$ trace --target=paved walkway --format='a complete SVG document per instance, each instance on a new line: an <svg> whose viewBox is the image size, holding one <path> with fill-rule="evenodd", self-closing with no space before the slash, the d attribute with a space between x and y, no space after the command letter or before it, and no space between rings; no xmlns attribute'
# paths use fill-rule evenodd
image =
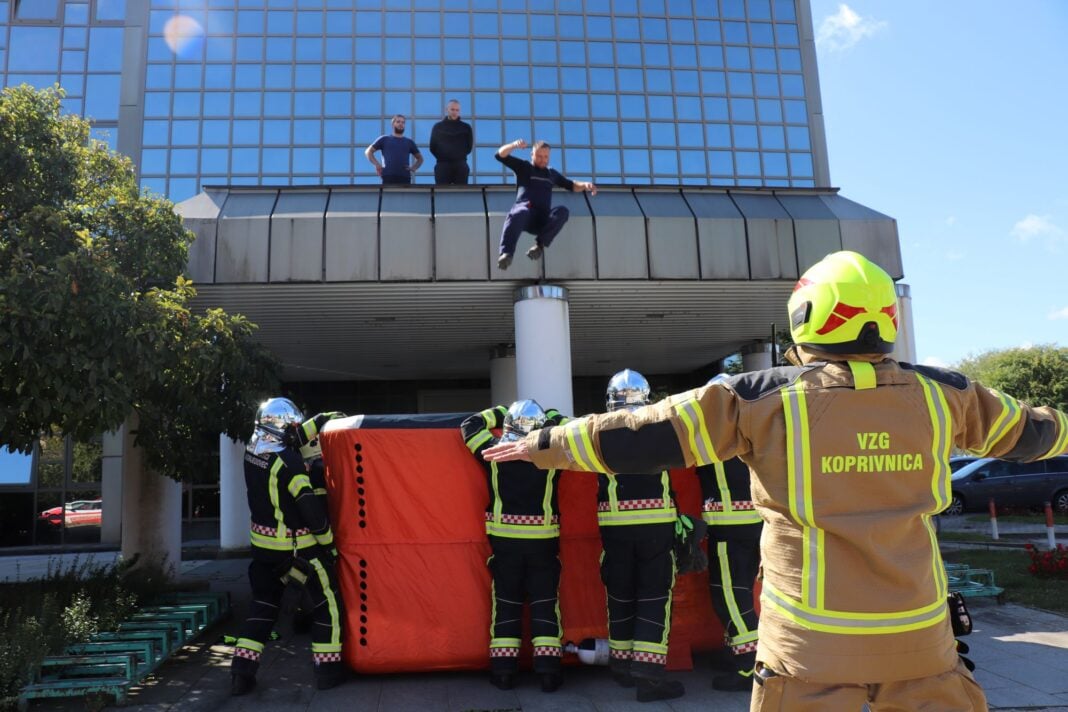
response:
<svg viewBox="0 0 1068 712"><path fill-rule="evenodd" d="M222 634L236 632L247 606L246 558L184 561L180 573L185 582L201 581L215 590L230 591L235 604L235 616L215 627L163 665L145 684L133 690L126 706L140 712L205 712L209 710L269 712L287 710L374 712L568 712L641 710L645 712L716 710L720 712L748 711L748 693L719 693L710 687L716 655L698 655L694 670L672 674L686 685L687 695L674 701L642 704L635 701L633 691L618 687L603 668L568 666L564 688L553 694L542 694L533 675L522 679L516 691L499 691L487 683L485 673L430 673L360 676L332 691L315 691L307 636L294 634L285 621L280 626L281 639L268 646L259 676L259 687L244 699L228 697L230 647L221 643ZM999 606L991 599L970 599L975 630L967 640L977 667L976 676L985 689L992 711L1051 710L1068 712L1068 617L1009 604ZM48 557L0 558L0 579L25 578L47 571ZM31 709L72 712L86 709L81 701L37 704ZM85 554L100 562L114 561L115 553ZM1039 532L1016 532L1022 538L1045 540Z"/></svg>

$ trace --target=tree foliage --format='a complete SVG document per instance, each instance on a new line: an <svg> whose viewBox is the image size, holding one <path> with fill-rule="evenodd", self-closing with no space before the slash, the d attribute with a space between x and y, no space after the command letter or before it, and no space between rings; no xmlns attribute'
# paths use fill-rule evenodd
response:
<svg viewBox="0 0 1068 712"><path fill-rule="evenodd" d="M1050 344L1031 347L989 351L967 358L957 366L958 370L974 380L1004 392L1033 406L1050 406L1063 411L1068 410L1068 348Z"/></svg>
<svg viewBox="0 0 1068 712"><path fill-rule="evenodd" d="M42 434L68 433L80 441L120 426L132 410L138 413L140 425L136 435L151 470L181 480L203 465L202 455L213 448L220 431L236 438L246 437L255 403L277 384L277 367L270 355L251 338L255 328L247 319L215 310L195 314L188 305L196 291L182 275L192 234L184 228L170 201L139 191L131 162L89 136L89 124L80 117L60 114L60 90L37 91L25 85L0 93L0 443L27 452Z"/></svg>

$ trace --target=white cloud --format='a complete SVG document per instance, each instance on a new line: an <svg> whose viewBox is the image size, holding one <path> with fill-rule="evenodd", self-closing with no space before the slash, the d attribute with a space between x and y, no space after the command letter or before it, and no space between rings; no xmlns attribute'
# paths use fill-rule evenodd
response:
<svg viewBox="0 0 1068 712"><path fill-rule="evenodd" d="M816 40L817 45L831 52L835 52L847 50L864 38L872 35L887 26L886 22L863 17L859 15L847 5L843 3L838 6L838 12L823 19L818 30Z"/></svg>
<svg viewBox="0 0 1068 712"><path fill-rule="evenodd" d="M948 364L942 359L937 357L932 356L928 356L923 360L922 365L935 367L942 368L948 368Z"/></svg>
<svg viewBox="0 0 1068 712"><path fill-rule="evenodd" d="M1049 320L1053 320L1068 319L1068 306L1067 306L1059 310L1052 311L1048 316Z"/></svg>
<svg viewBox="0 0 1068 712"><path fill-rule="evenodd" d="M1011 230L1010 234L1017 239L1024 242L1036 237L1057 238L1062 235L1064 231L1052 221L1048 215L1041 215L1029 214L1017 222Z"/></svg>

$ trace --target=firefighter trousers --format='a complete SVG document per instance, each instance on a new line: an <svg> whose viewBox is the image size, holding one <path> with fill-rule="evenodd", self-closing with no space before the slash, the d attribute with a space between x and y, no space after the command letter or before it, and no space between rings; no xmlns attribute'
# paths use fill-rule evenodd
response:
<svg viewBox="0 0 1068 712"><path fill-rule="evenodd" d="M609 625L609 641L612 669L619 672L628 671L636 677L658 678L663 676L667 658L673 586L676 572L673 546L675 536L674 523L656 523L608 526L600 527L603 548L601 574L606 590Z"/></svg>
<svg viewBox="0 0 1068 712"><path fill-rule="evenodd" d="M332 563L324 563L316 556L305 558L301 556L274 562L254 559L250 564L248 572L252 593L249 615L242 627L239 638L235 646L231 669L234 674L255 676L265 645L278 618L286 585L282 578L295 568L299 572L289 577L305 577L304 585L309 593L313 607L311 633L313 662L316 674L329 677L341 674L345 668L341 659L343 608Z"/></svg>
<svg viewBox="0 0 1068 712"><path fill-rule="evenodd" d="M523 627L522 623L524 602L529 601L534 671L540 673L552 673L560 671L562 631L558 601L558 592L561 568L558 556L559 543L557 538L539 539L515 539L490 535L492 555L487 563L492 577L492 599L490 657L492 670L498 673L513 672L518 669L518 656L522 641Z"/></svg>
<svg viewBox="0 0 1068 712"><path fill-rule="evenodd" d="M709 576L711 599L714 610L724 629L725 643L732 654L732 659L738 671L748 674L753 668L756 657L758 617L754 605L753 587L760 565L759 539L709 539Z"/></svg>
<svg viewBox="0 0 1068 712"><path fill-rule="evenodd" d="M860 710L866 703L871 712L988 712L988 706L982 689L961 661L956 668L941 674L917 679L873 684L838 684L810 682L761 670L759 663L749 712L824 712L828 710Z"/></svg>

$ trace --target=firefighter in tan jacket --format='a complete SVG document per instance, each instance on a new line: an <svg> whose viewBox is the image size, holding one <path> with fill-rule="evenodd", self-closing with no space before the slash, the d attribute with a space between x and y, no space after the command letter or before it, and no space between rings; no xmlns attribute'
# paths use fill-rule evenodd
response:
<svg viewBox="0 0 1068 712"><path fill-rule="evenodd" d="M1026 462L1068 453L1068 416L1051 408L1033 408L948 370L898 363L887 356L897 335L896 292L890 276L856 252L837 252L814 265L801 277L787 306L795 346L787 355L793 365L725 378L641 409L586 417L486 451L488 460L530 459L539 467L608 472L657 472L666 467L705 465L738 456L751 468L753 500L764 522L762 608L752 709L799 712L858 709L867 701L872 710L987 710L984 693L959 659L947 611L947 582L931 518L950 503L948 456L954 446L982 455Z"/></svg>

